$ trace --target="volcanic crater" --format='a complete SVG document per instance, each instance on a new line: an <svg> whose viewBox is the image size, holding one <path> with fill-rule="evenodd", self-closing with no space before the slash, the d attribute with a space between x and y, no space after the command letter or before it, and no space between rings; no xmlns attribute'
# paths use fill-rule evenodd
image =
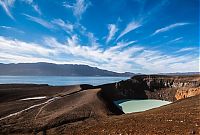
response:
<svg viewBox="0 0 200 135"><path fill-rule="evenodd" d="M184 76L147 75L140 75L118 82L96 86L88 85L88 84L68 86L51 86L43 84L39 85L35 84L0 84L0 134L36 134L51 135L67 134L65 135L76 134L125 134L175 134L200 134L200 75ZM155 99L169 101L173 102L173 103L153 109L142 112L126 114L112 102L114 101L123 99Z"/></svg>

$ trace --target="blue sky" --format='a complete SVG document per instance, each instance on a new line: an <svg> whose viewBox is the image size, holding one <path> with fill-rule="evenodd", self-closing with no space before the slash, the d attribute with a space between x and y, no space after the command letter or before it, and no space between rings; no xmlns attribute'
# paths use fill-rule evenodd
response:
<svg viewBox="0 0 200 135"><path fill-rule="evenodd" d="M120 72L150 73L179 72L188 72L199 71L199 0L109 0L0 0L0 63L18 63L41 62L45 62L61 64L84 64L104 69Z"/></svg>

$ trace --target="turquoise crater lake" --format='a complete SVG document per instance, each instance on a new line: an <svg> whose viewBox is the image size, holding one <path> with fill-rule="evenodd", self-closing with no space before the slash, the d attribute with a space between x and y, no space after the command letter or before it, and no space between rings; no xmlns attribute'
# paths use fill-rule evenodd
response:
<svg viewBox="0 0 200 135"><path fill-rule="evenodd" d="M137 100L132 100L128 99L126 100L122 100L114 101L115 104L125 113L141 112L144 111L155 108L165 105L172 103L168 101L158 100L153 99Z"/></svg>

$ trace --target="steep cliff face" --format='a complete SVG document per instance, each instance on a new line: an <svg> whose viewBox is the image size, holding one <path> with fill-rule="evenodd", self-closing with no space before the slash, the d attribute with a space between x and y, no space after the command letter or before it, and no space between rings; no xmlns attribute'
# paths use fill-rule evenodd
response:
<svg viewBox="0 0 200 135"><path fill-rule="evenodd" d="M199 75L191 76L170 76L150 75L141 75L139 76L135 76L130 79L125 81L121 81L115 84L116 91L118 91L118 93L121 97L122 98L132 98L136 99L147 98L160 99L164 100L173 101L188 97L193 96L200 94L200 77Z"/></svg>
<svg viewBox="0 0 200 135"><path fill-rule="evenodd" d="M200 87L195 87L197 88L182 88L181 90L181 88L176 91L175 97L177 100L190 97L197 95L199 95L200 93Z"/></svg>

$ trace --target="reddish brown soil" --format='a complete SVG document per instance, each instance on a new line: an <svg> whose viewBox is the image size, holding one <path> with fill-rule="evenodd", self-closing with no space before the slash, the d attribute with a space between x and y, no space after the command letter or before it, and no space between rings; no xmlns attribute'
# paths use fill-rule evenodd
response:
<svg viewBox="0 0 200 135"><path fill-rule="evenodd" d="M101 134L105 135L110 134L116 135L114 134L130 135L128 134L143 135L147 134L151 135L155 134L159 135L168 134L187 135L192 134L200 134L200 95L193 97L174 102L174 103L161 107L143 112L140 113L126 114L123 115L110 117L99 122L89 124L86 122L81 125L82 126L77 126L76 128L70 129L66 126L63 126L63 130L65 130L61 133L74 134ZM53 129L50 131L54 134L56 130L57 129Z"/></svg>
<svg viewBox="0 0 200 135"><path fill-rule="evenodd" d="M121 110L120 110L113 105L112 100L115 99L120 99L119 91L115 87L115 85L109 85L94 87L88 85L60 86L55 87L46 85L0 85L0 134L46 134L59 135L64 134L68 135L72 134L76 135L85 134L106 134L104 135L113 134L124 134L122 135L131 134L141 135L148 134L156 134L160 135L165 134L200 134L200 95L193 95L187 98L178 100L171 104L147 111L138 113L126 114L122 114ZM175 95L176 91L171 88L162 89L153 93L152 91L148 92L138 92L139 96L146 97L159 98L160 93L165 96L170 94ZM22 101L19 99L31 97L36 97L38 96L47 96L47 98L45 99ZM9 115L25 109L28 109L16 115L10 116ZM34 105L38 105L31 109L30 107ZM195 90L199 91L199 86ZM185 86L184 91L188 88ZM141 95L146 93L148 95ZM122 95L121 98L125 98Z"/></svg>

